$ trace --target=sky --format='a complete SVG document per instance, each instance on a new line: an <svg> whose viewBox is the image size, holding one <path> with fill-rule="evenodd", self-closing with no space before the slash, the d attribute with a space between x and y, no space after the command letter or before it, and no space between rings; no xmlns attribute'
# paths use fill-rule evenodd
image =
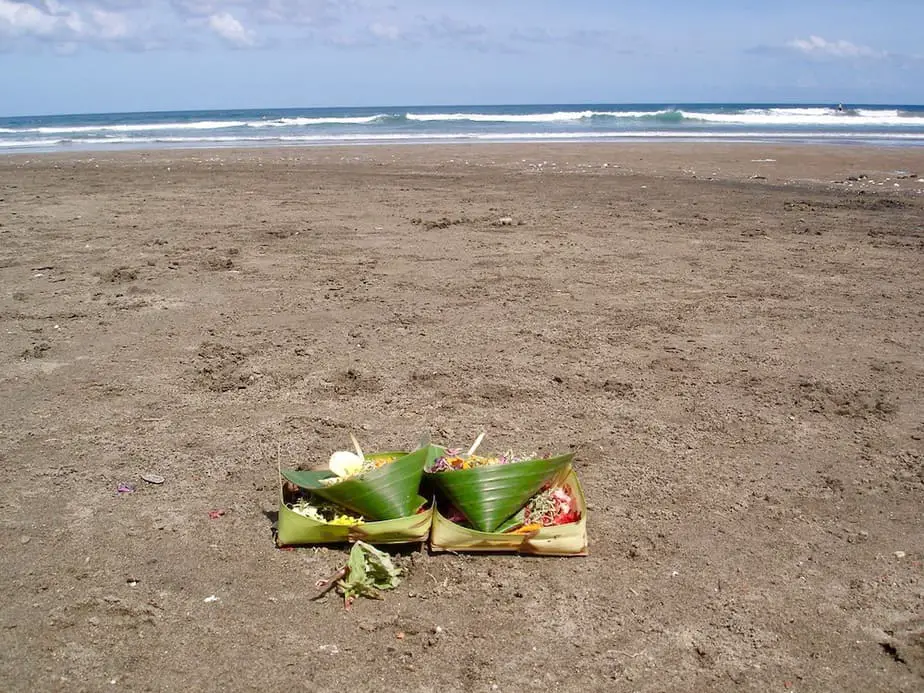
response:
<svg viewBox="0 0 924 693"><path fill-rule="evenodd" d="M0 116L198 109L357 106L609 103L769 102L922 104L924 93L924 0L425 0L0 0Z"/></svg>

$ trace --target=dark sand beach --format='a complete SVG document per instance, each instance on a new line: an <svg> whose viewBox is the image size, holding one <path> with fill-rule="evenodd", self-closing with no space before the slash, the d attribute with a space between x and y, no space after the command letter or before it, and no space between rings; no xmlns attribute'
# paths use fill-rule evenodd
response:
<svg viewBox="0 0 924 693"><path fill-rule="evenodd" d="M366 147L0 156L0 586L0 689L7 691L523 691L921 691L924 676L924 148L675 144ZM339 568L344 549L276 550L271 530L279 494L277 467L321 463L355 432L368 448L408 447L426 430L437 440L464 445L484 429L491 449L573 450L589 503L589 557L565 559L403 553L408 579L382 601L361 600L347 613L335 594L313 602L314 582ZM140 480L147 471L166 477L162 486Z"/></svg>

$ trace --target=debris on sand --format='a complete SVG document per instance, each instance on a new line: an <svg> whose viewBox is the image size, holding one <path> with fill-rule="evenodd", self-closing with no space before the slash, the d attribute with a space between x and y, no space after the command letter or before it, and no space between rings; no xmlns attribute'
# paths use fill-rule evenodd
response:
<svg viewBox="0 0 924 693"><path fill-rule="evenodd" d="M316 587L324 593L334 586L343 595L345 608L349 610L358 595L373 599L382 599L381 591L395 588L400 584L402 572L392 561L388 554L362 541L356 541L351 550L348 563L329 578L316 581Z"/></svg>

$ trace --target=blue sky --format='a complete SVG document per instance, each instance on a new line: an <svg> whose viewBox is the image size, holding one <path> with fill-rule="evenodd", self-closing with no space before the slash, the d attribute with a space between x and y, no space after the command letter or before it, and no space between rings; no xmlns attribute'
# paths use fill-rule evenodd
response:
<svg viewBox="0 0 924 693"><path fill-rule="evenodd" d="M220 108L441 104L730 101L767 102L924 103L924 0L509 0L0 0L0 115Z"/></svg>

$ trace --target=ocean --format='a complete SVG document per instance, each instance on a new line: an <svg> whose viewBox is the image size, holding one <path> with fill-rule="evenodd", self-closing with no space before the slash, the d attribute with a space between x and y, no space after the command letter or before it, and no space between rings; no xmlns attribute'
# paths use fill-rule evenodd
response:
<svg viewBox="0 0 924 693"><path fill-rule="evenodd" d="M667 140L776 142L803 143L831 142L902 146L924 146L924 106L899 105L763 104L585 104L577 105L455 106L271 109L153 112L11 117L0 118L0 153L114 150L155 148L226 147L351 144L465 142L663 141Z"/></svg>

